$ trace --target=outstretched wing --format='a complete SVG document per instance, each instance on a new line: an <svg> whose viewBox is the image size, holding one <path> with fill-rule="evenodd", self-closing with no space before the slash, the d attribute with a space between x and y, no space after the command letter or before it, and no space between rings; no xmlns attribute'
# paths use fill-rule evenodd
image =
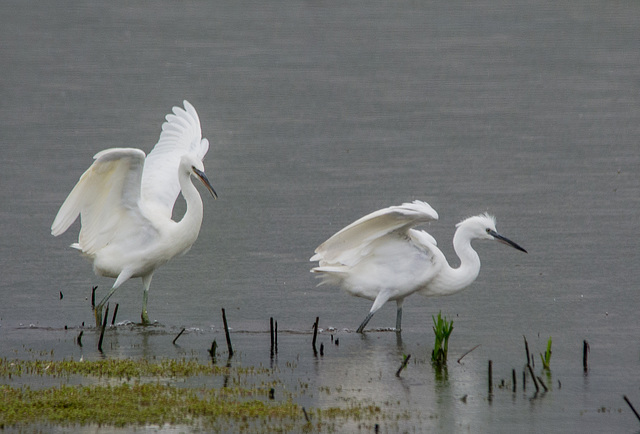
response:
<svg viewBox="0 0 640 434"><path fill-rule="evenodd" d="M57 236L65 232L80 214L82 223L78 244L74 246L91 255L110 242L118 230L122 230L122 219L132 219L140 221L146 219L139 210L141 180L145 158L144 152L138 149L128 148L112 148L100 152L94 156L95 161L81 177L61 207L51 227L52 235Z"/></svg>
<svg viewBox="0 0 640 434"><path fill-rule="evenodd" d="M166 115L166 121L163 125L159 140L147 157L142 178L142 197L147 207L152 208L155 212L170 218L177 197L180 191L178 172L181 157L186 154L192 154L202 161L209 148L209 143L206 138L202 138L201 127L198 115L195 109L189 102L184 100L184 109L180 107L172 107L173 114Z"/></svg>
<svg viewBox="0 0 640 434"><path fill-rule="evenodd" d="M406 235L411 228L420 224L438 219L438 214L428 203L417 200L413 202L381 209L363 217L339 231L317 248L311 261L319 261L319 266L350 266L354 265L369 252L373 243L383 237L394 232ZM431 239L435 245L435 240Z"/></svg>

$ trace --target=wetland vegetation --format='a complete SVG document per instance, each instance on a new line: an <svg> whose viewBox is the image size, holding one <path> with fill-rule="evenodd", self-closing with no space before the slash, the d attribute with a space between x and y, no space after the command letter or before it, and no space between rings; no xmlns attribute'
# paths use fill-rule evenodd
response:
<svg viewBox="0 0 640 434"><path fill-rule="evenodd" d="M346 407L334 407L323 409L306 409L295 403L295 392L288 391L273 374L273 369L217 366L191 359L174 360L112 359L90 361L56 360L10 360L0 359L0 376L3 380L0 386L0 427L24 427L32 424L68 426L86 425L109 426L121 428L135 426L186 426L214 431L259 429L273 431L332 430L346 420L372 420L383 415L381 409L375 405L348 403ZM58 380L57 384L37 385L39 377ZM208 384L217 379L221 384L218 388L201 384L206 376Z"/></svg>

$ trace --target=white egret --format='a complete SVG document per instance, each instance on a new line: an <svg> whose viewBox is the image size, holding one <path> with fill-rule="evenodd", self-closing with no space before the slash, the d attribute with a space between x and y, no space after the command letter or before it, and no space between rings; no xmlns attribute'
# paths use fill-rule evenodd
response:
<svg viewBox="0 0 640 434"><path fill-rule="evenodd" d="M328 283L340 286L350 294L374 301L370 311L356 331L360 334L373 315L388 301L397 301L396 331L401 331L402 306L405 298L415 292L428 296L440 296L453 294L470 285L477 278L480 268L480 261L470 242L475 239L496 240L526 253L519 245L496 232L495 218L487 214L471 217L459 223L453 239L454 249L460 260L459 268L452 268L441 251L437 247L436 240L425 231L413 229L417 225L438 219L438 213L428 204L420 200L376 211L363 217L339 231L317 248L311 261L319 261L319 266L311 270L322 278L321 284Z"/></svg>
<svg viewBox="0 0 640 434"><path fill-rule="evenodd" d="M81 226L78 242L71 245L93 262L94 272L98 275L116 278L112 288L96 307L96 321L100 321L104 304L123 283L132 277L141 277L143 285L143 302L141 318L144 325L149 323L147 308L148 292L154 271L174 257L186 253L197 239L203 216L203 205L200 195L191 181L191 176L198 177L215 199L216 194L205 174L202 161L209 148L209 141L202 137L200 122L196 110L189 102L184 101L184 109L173 106L173 114L167 114L158 142L146 158L142 150L131 148L114 148L101 151L94 156L95 161L81 177L61 207L51 227L52 235L57 236L65 232L80 214ZM188 207L180 222L172 221L172 211L180 190Z"/></svg>

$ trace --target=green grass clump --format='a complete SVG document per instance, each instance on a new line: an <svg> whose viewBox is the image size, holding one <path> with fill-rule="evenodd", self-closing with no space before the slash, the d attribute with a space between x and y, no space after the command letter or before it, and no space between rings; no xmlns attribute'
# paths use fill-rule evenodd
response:
<svg viewBox="0 0 640 434"><path fill-rule="evenodd" d="M543 369L548 370L550 370L550 361L552 353L551 349L552 343L552 339L553 338L549 337L545 354L540 353L540 355L543 365Z"/></svg>
<svg viewBox="0 0 640 434"><path fill-rule="evenodd" d="M432 361L434 364L441 365L446 364L448 349L448 341L453 329L453 320L449 321L441 316L441 312L439 312L437 318L433 315L432 317L434 324L433 328L435 335L435 344L432 353Z"/></svg>

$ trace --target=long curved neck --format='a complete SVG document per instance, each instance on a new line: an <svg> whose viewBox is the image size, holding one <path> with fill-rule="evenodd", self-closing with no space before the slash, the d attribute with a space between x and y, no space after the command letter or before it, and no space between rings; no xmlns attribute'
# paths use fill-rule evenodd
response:
<svg viewBox="0 0 640 434"><path fill-rule="evenodd" d="M444 266L437 278L437 286L436 290L443 295L451 294L459 291L470 285L478 276L480 268L480 260L478 255L471 245L471 238L464 227L459 227L454 236L453 241L454 250L460 260L460 264L458 268L452 268L447 262Z"/></svg>
<svg viewBox="0 0 640 434"><path fill-rule="evenodd" d="M181 240L190 247L197 238L201 225L203 217L203 204L199 193L194 185L188 172L180 169L179 176L179 183L181 188L181 192L186 202L186 211L182 219L176 223L175 230L178 235L178 240Z"/></svg>

